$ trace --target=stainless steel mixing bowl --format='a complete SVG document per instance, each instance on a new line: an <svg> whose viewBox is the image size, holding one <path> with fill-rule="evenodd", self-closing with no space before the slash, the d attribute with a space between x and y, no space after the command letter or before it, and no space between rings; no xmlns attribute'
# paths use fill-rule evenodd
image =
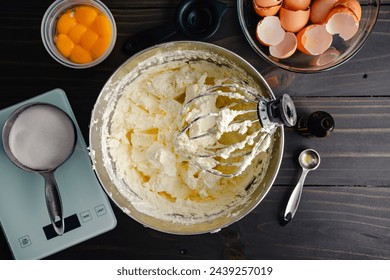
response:
<svg viewBox="0 0 390 280"><path fill-rule="evenodd" d="M105 139L109 130L110 122L115 105L120 97L125 86L138 76L140 71L133 72L141 64L155 55L162 55L177 52L198 51L203 54L202 59L205 53L211 55L206 59L215 63L223 63L237 71L243 71L247 77L261 87L264 95L269 98L275 99L271 89L258 71L242 58L228 50L212 44L199 42L178 41L155 46L139 53L130 58L116 70L103 88L97 100L93 110L90 126L90 152L95 171L104 189L115 204L132 218L145 226L162 232L185 235L215 232L241 219L262 201L270 189L277 175L281 163L284 144L284 132L283 127L279 127L273 135L273 149L267 171L262 180L255 180L251 188L255 188L248 201L239 205L231 212L235 214L210 219L206 222L194 224L184 224L161 220L138 211L122 193L118 191L118 184L124 184L115 177L115 164L111 161ZM154 67L151 63L146 67ZM214 62L214 57L218 58Z"/></svg>

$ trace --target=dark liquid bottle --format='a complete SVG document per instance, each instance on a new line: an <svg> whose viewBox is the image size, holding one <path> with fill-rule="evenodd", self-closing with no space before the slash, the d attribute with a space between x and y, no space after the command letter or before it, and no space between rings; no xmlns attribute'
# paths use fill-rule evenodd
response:
<svg viewBox="0 0 390 280"><path fill-rule="evenodd" d="M317 111L312 113L308 116L303 116L298 119L297 126L298 132L307 137L313 137L322 138L327 136L333 131L335 124L333 117L329 113L322 111Z"/></svg>

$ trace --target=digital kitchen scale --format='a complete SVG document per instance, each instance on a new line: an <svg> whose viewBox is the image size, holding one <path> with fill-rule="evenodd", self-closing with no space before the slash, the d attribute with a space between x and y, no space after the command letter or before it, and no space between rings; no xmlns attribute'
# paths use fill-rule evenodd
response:
<svg viewBox="0 0 390 280"><path fill-rule="evenodd" d="M40 259L113 229L116 225L116 220L108 199L93 171L86 144L82 136L81 132L64 91L60 89L55 89L41 95L0 111L0 128L2 129L4 124L12 112L24 104L32 102L43 102L53 104L67 113L75 124L77 132L77 144L71 157L61 166L54 173L62 200L65 223L65 233L59 237L55 231L49 217L46 205L44 191L44 180L39 174L27 172L14 165L8 158L1 144L0 153L0 223L15 259Z"/></svg>

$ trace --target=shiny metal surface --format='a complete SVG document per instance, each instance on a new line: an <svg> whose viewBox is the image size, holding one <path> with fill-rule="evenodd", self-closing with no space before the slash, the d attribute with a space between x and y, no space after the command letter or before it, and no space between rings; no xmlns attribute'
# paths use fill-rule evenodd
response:
<svg viewBox="0 0 390 280"><path fill-rule="evenodd" d="M184 52L188 50L199 50L214 53L225 60L229 62L229 65L236 65L243 71L256 83L262 87L269 98L275 99L271 89L261 75L248 63L237 55L225 49L209 43L197 42L179 41L155 46L139 53L130 58L114 72L103 88L96 101L92 114L90 126L90 143L91 157L95 171L103 187L114 203L132 218L145 226L162 232L185 235L211 232L215 232L241 219L260 203L269 191L276 177L281 163L284 144L284 132L283 127L279 127L273 137L273 150L267 173L261 182L257 182L250 188L256 188L248 203L241 205L234 211L238 215L230 216L225 216L209 220L208 222L197 224L181 224L164 221L137 211L127 198L118 191L117 187L110 177L115 170L110 170L111 167L115 168L114 164L104 162L103 157L105 146L102 140L105 123L109 123L112 113L108 112L108 107L112 106L120 98L124 83L131 83L126 76L131 70L135 68L142 62L155 55L176 50L180 50ZM127 80L124 81L125 76Z"/></svg>
<svg viewBox="0 0 390 280"><path fill-rule="evenodd" d="M64 214L62 200L54 174L57 168L61 166L72 155L76 145L77 137L74 123L66 113L57 107L47 103L31 103L18 108L8 119L3 128L2 135L3 147L6 154L11 161L17 166L25 171L39 173L44 179L44 191L46 204L51 223L55 231L58 235L62 235L65 231ZM51 158L55 164L53 167L48 161L43 168L38 169L34 167L27 166L25 162L21 162L15 155L10 142L10 133L17 119L27 110L34 106L37 106L50 108L56 116L60 116L63 121L61 125L67 132L66 137L59 143L56 142L56 151L52 154ZM53 133L49 134L47 133L52 131L49 128L44 131L45 138L50 139L54 137ZM19 145L14 149L18 148L23 150L21 145ZM38 147L40 143L36 143L34 148ZM38 161L40 160L34 157L34 160ZM31 128L36 130L36 127Z"/></svg>
<svg viewBox="0 0 390 280"><path fill-rule="evenodd" d="M298 208L299 203L301 198L304 182L308 173L313 170L317 169L320 164L320 155L315 150L311 149L307 149L302 151L298 158L299 163L302 168L302 172L297 184L294 188L293 192L292 192L286 207L284 217L284 221L290 221L294 216Z"/></svg>

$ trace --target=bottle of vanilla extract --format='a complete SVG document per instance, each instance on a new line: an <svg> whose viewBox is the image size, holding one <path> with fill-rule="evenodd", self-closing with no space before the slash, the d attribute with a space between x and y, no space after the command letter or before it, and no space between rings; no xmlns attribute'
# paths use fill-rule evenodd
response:
<svg viewBox="0 0 390 280"><path fill-rule="evenodd" d="M304 115L300 117L297 123L297 128L298 132L304 136L309 137L323 138L330 135L333 130L335 126L335 122L332 116L328 113L324 111L316 111L307 116Z"/></svg>

